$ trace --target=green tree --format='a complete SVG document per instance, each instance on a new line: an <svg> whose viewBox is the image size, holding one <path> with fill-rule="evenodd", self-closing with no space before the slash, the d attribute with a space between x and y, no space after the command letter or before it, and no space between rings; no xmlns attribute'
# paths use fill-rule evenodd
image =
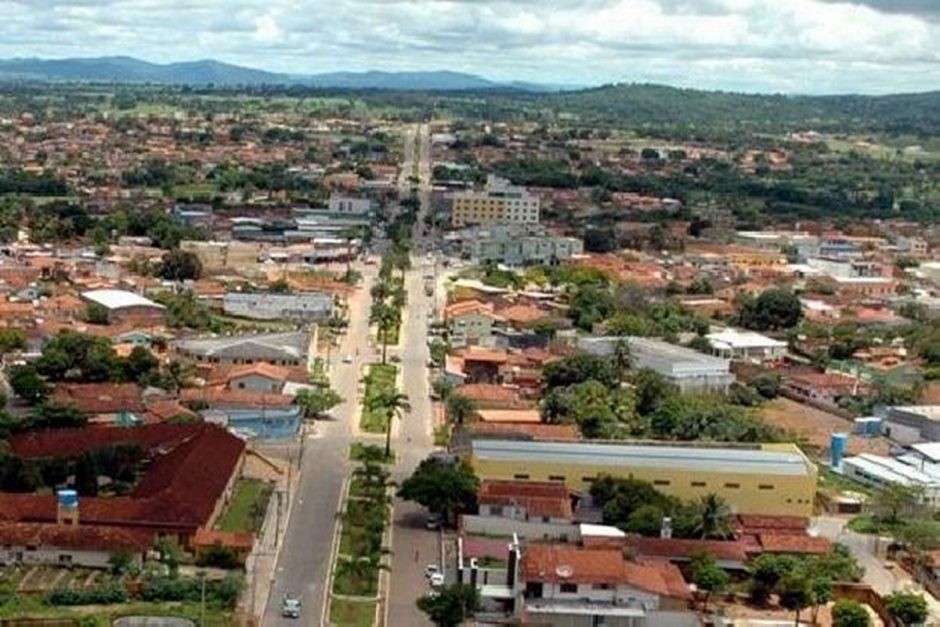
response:
<svg viewBox="0 0 940 627"><path fill-rule="evenodd" d="M447 399L445 403L446 413L449 421L461 425L475 417L478 407L476 401L470 398L457 393L453 393Z"/></svg>
<svg viewBox="0 0 940 627"><path fill-rule="evenodd" d="M700 592L704 592L703 607L703 612L707 612L710 598L712 594L720 593L727 588L730 581L730 577L727 572L718 565L712 556L706 553L701 553L692 557L689 568L692 582Z"/></svg>
<svg viewBox="0 0 940 627"><path fill-rule="evenodd" d="M427 595L417 600L416 604L421 611L427 614L431 621L439 627L457 627L473 617L481 607L479 595L475 587L467 584L454 584L441 588L435 596Z"/></svg>
<svg viewBox="0 0 940 627"><path fill-rule="evenodd" d="M193 252L174 249L164 254L159 269L159 275L166 280L174 281L195 280L199 279L202 273L202 265L197 255Z"/></svg>
<svg viewBox="0 0 940 627"><path fill-rule="evenodd" d="M190 364L182 361L174 360L168 363L163 370L161 377L163 382L161 386L174 393L178 392L182 389L189 386L195 374L195 368Z"/></svg>
<svg viewBox="0 0 940 627"><path fill-rule="evenodd" d="M337 405L341 403L343 399L338 393L328 386L315 385L310 388L299 390L295 397L295 401L302 411L305 419L315 419L320 417Z"/></svg>
<svg viewBox="0 0 940 627"><path fill-rule="evenodd" d="M88 323L98 325L105 325L109 324L109 312L104 306L98 303L87 303L85 311L85 319Z"/></svg>
<svg viewBox="0 0 940 627"><path fill-rule="evenodd" d="M392 424L394 417L399 416L404 412L410 411L410 407L407 395L394 390L390 390L377 393L366 400L367 408L373 411L380 411L386 414L386 438L385 453L388 458L391 454L391 434Z"/></svg>
<svg viewBox="0 0 940 627"><path fill-rule="evenodd" d="M709 494L692 503L689 507L691 531L694 536L703 539L727 539L733 534L733 518L730 508L725 500L715 494Z"/></svg>
<svg viewBox="0 0 940 627"><path fill-rule="evenodd" d="M47 429L81 427L87 425L88 416L74 406L45 402L34 408L28 418L28 426L33 429Z"/></svg>
<svg viewBox="0 0 940 627"><path fill-rule="evenodd" d="M789 610L794 612L795 616L794 624L798 627L799 623L799 617L802 610L813 604L813 595L810 583L807 579L801 572L794 570L785 576L780 582L778 592L779 601L781 606Z"/></svg>
<svg viewBox="0 0 940 627"><path fill-rule="evenodd" d="M14 393L21 398L29 403L34 404L44 401L52 390L43 377L39 375L34 366L28 364L13 366L8 373L8 381Z"/></svg>
<svg viewBox="0 0 940 627"><path fill-rule="evenodd" d="M0 328L0 353L6 353L25 350L27 347L26 337L22 330L14 327Z"/></svg>
<svg viewBox="0 0 940 627"><path fill-rule="evenodd" d="M922 501L922 491L916 488L894 484L890 484L873 495L871 506L878 518L888 523L895 524L903 517L910 516L920 508Z"/></svg>
<svg viewBox="0 0 940 627"><path fill-rule="evenodd" d="M620 374L611 361L600 356L584 353L552 362L545 366L542 375L545 388L549 391L558 387L565 387L591 380L596 381L610 388L620 385Z"/></svg>
<svg viewBox="0 0 940 627"><path fill-rule="evenodd" d="M753 560L750 565L751 582L750 587L751 600L758 604L765 603L782 579L791 573L795 568L797 564L795 559L789 556L764 553Z"/></svg>
<svg viewBox="0 0 940 627"><path fill-rule="evenodd" d="M447 459L432 456L422 461L412 475L401 484L398 494L400 498L417 502L427 508L430 512L439 514L449 523L453 522L455 514L472 510L476 505L476 497L479 481L469 464L463 461Z"/></svg>
<svg viewBox="0 0 940 627"><path fill-rule="evenodd" d="M739 313L739 323L746 328L762 331L789 329L797 325L802 316L802 305L798 297L790 290L775 288L763 292L755 299L747 299L741 303Z"/></svg>
<svg viewBox="0 0 940 627"><path fill-rule="evenodd" d="M111 553L108 560L110 570L113 575L120 576L129 572L134 562L134 556L128 549L119 549Z"/></svg>
<svg viewBox="0 0 940 627"><path fill-rule="evenodd" d="M832 609L833 627L870 627L871 621L869 613L861 603L850 599L839 599L835 603Z"/></svg>
<svg viewBox="0 0 940 627"><path fill-rule="evenodd" d="M635 389L636 399L636 410L640 415L645 416L652 414L661 404L678 393L678 389L658 373L648 368L643 368L636 371L632 378L632 383Z"/></svg>
<svg viewBox="0 0 940 627"><path fill-rule="evenodd" d="M152 352L146 348L141 346L135 346L123 361L124 376L126 380L140 383L144 383L150 380L151 376L159 370L159 362Z"/></svg>
<svg viewBox="0 0 940 627"><path fill-rule="evenodd" d="M891 616L902 625L916 625L923 624L926 620L929 614L927 601L922 594L914 593L896 592L884 597L886 609Z"/></svg>

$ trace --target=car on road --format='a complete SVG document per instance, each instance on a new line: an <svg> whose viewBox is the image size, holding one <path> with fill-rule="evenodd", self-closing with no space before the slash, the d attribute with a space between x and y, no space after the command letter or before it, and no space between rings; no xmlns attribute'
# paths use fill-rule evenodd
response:
<svg viewBox="0 0 940 627"><path fill-rule="evenodd" d="M441 528L443 523L443 517L439 514L432 513L427 516L425 523L426 529L431 530L437 530Z"/></svg>
<svg viewBox="0 0 940 627"><path fill-rule="evenodd" d="M435 573L428 577L428 580L432 588L437 588L443 586L445 582L444 573Z"/></svg>
<svg viewBox="0 0 940 627"><path fill-rule="evenodd" d="M281 616L285 618L300 618L302 605L300 599L286 595L282 598L281 607Z"/></svg>
<svg viewBox="0 0 940 627"><path fill-rule="evenodd" d="M342 362L348 364L353 362L353 358L352 354L346 354L343 358Z"/></svg>

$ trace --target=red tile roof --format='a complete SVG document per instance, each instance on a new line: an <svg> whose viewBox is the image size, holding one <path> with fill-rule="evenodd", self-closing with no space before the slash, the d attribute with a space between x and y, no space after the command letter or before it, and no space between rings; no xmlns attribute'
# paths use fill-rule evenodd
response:
<svg viewBox="0 0 940 627"><path fill-rule="evenodd" d="M671 598L690 599L690 591L678 568L671 563L658 561L640 562L629 562L619 550L586 549L569 545L551 544L529 544L523 551L521 564L522 578L525 582L532 581L558 583L599 584L624 585Z"/></svg>
<svg viewBox="0 0 940 627"><path fill-rule="evenodd" d="M464 425L463 429L472 436L485 436L516 438L539 440L579 440L579 432L576 425L570 424L542 424L520 423L473 423L468 425Z"/></svg>
<svg viewBox="0 0 940 627"><path fill-rule="evenodd" d="M455 389L455 393L475 400L490 402L512 404L520 401L518 390L503 385L478 383L462 385Z"/></svg>
<svg viewBox="0 0 940 627"><path fill-rule="evenodd" d="M113 551L117 549L126 549L138 552L146 551L153 543L153 535L149 531L105 526L70 525L51 523L30 523L0 522L0 545L50 547L74 550L99 551Z"/></svg>
<svg viewBox="0 0 940 627"><path fill-rule="evenodd" d="M74 384L62 383L57 385L51 399L57 403L74 406L83 411L91 414L114 413L125 411L135 413L144 411L141 389L135 384L131 383L122 384L102 383Z"/></svg>
<svg viewBox="0 0 940 627"><path fill-rule="evenodd" d="M219 386L209 386L201 388L185 388L180 393L180 402L205 402L211 406L215 405L231 407L269 408L290 406L294 401L293 397L281 394L265 393L246 390L232 390Z"/></svg>
<svg viewBox="0 0 940 627"><path fill-rule="evenodd" d="M478 500L481 504L504 505L517 505L525 509L530 516L546 516L554 518L571 519L573 515L570 493L564 484L548 482L537 482L484 480L478 491Z"/></svg>
<svg viewBox="0 0 940 627"><path fill-rule="evenodd" d="M809 518L797 516L774 516L750 514L738 514L737 518L738 534L781 533L800 535L805 535L810 523Z"/></svg>
<svg viewBox="0 0 940 627"><path fill-rule="evenodd" d="M625 545L634 549L637 555L642 557L661 558L672 560L683 560L692 558L696 554L704 552L719 560L745 563L748 558L748 545L740 541L705 540L670 538L648 537L629 535L625 540Z"/></svg>
<svg viewBox="0 0 940 627"><path fill-rule="evenodd" d="M158 424L127 428L118 427L57 430L64 433L37 434L38 438L14 437L12 444L13 450L31 453L25 457L60 454L68 456L116 442L137 442L150 451L152 458L143 477L129 497L79 497L79 519L83 524L134 526L190 530L194 531L208 522L232 477L237 471L246 447L245 442L218 426L202 423L192 425ZM0 520L19 522L50 522L56 520L56 499L55 495L0 493Z"/></svg>
<svg viewBox="0 0 940 627"><path fill-rule="evenodd" d="M784 534L760 534L758 538L761 548L764 552L775 553L800 554L825 554L831 549L831 543L827 538Z"/></svg>

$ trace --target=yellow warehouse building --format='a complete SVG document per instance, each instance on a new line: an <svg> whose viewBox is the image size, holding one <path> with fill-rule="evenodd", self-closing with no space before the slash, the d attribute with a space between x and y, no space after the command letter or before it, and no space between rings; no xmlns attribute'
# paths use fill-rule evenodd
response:
<svg viewBox="0 0 940 627"><path fill-rule="evenodd" d="M476 439L472 442L470 462L480 479L563 482L572 491L588 492L592 481L600 475L639 479L651 483L657 490L684 500L692 500L713 493L724 498L735 513L746 514L812 516L818 474L815 465L793 444L726 445L722 446L650 442L565 442Z"/></svg>

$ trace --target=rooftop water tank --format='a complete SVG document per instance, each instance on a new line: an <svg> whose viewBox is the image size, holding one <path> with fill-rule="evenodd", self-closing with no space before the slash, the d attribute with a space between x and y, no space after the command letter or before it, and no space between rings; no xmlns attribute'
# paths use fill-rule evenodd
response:
<svg viewBox="0 0 940 627"><path fill-rule="evenodd" d="M830 448L831 458L831 466L833 470L840 471L842 470L842 463L848 439L848 434L844 433L833 433L831 436Z"/></svg>

